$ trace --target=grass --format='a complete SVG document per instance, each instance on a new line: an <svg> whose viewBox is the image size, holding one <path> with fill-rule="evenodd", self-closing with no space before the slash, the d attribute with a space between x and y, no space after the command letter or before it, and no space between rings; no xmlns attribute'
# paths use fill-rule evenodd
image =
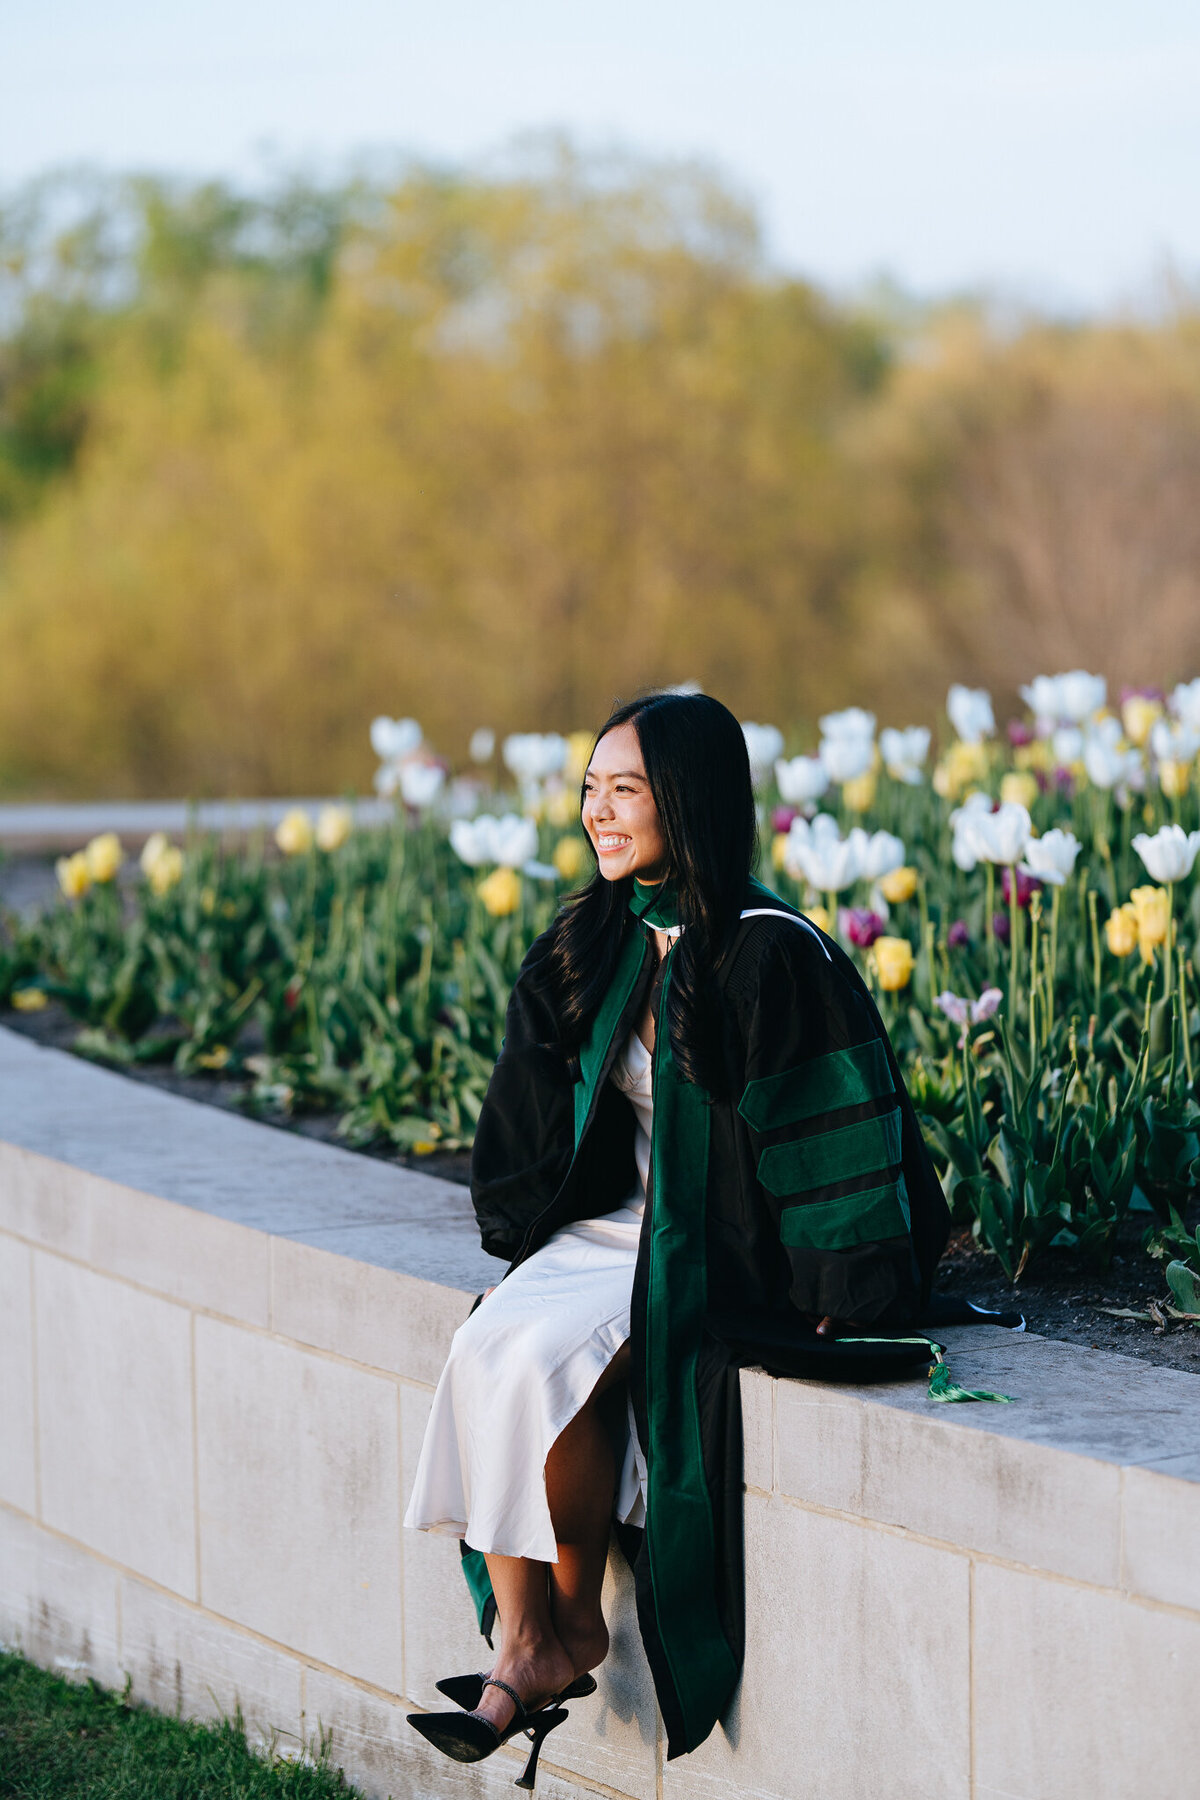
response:
<svg viewBox="0 0 1200 1800"><path fill-rule="evenodd" d="M0 1652L0 1800L335 1800L353 1800L354 1792L337 1769L279 1760L248 1746L240 1718L209 1724L187 1722L152 1711L93 1682L77 1686L48 1673L16 1655Z"/></svg>

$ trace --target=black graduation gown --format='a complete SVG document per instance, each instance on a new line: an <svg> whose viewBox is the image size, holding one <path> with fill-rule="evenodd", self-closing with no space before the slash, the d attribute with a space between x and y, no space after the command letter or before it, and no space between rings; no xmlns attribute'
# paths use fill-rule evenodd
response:
<svg viewBox="0 0 1200 1800"><path fill-rule="evenodd" d="M852 1319L878 1336L909 1326L920 1314L950 1226L948 1212L880 1016L855 966L839 947L758 882L751 882L745 906L790 915L743 918L718 977L725 1007L726 1098L712 1097L678 1075L665 1029L656 1031L651 1170L631 1303L631 1394L647 1471L647 1524L634 1560L639 1619L673 1758L702 1743L731 1696L743 1661L742 1452L738 1366L754 1362L776 1373L872 1377L882 1352L817 1338L807 1316ZM542 973L555 926L536 940L525 958L508 1007L505 1038L479 1120L472 1158L472 1195L485 1250L517 1266L567 1222L601 1215L622 1205L636 1182L633 1110L607 1077L646 1000L655 960L648 934L631 914L618 968L572 1079ZM920 1346L898 1353L912 1362L925 1356Z"/></svg>

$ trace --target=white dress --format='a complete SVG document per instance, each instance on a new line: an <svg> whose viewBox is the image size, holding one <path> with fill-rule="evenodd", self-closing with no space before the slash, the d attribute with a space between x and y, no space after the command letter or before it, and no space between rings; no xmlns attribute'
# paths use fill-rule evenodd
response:
<svg viewBox="0 0 1200 1800"><path fill-rule="evenodd" d="M456 1332L433 1401L405 1523L409 1527L464 1538L477 1550L556 1563L557 1556L544 1479L545 1461L554 1442L589 1397L605 1368L629 1335L632 1286L648 1178L652 1110L650 1053L633 1031L616 1061L611 1077L635 1110L638 1186L624 1207L602 1217L566 1225L505 1279ZM614 1515L632 1524L644 1523L645 1466L627 1407L627 1438Z"/></svg>

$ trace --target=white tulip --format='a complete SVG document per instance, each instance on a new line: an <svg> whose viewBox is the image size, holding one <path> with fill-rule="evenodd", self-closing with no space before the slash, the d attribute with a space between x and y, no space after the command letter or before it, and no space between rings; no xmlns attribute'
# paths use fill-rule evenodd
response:
<svg viewBox="0 0 1200 1800"><path fill-rule="evenodd" d="M1160 761L1190 762L1200 751L1200 733L1185 723L1173 724L1160 719L1153 725L1150 735L1150 745L1155 757Z"/></svg>
<svg viewBox="0 0 1200 1800"><path fill-rule="evenodd" d="M1029 812L1024 806L1014 803L1004 803L995 812L978 809L969 815L967 830L969 845L978 860L996 864L1013 865L1021 859L1031 838L1032 824Z"/></svg>
<svg viewBox="0 0 1200 1800"><path fill-rule="evenodd" d="M1200 831L1185 833L1180 825L1172 824L1162 827L1152 836L1143 833L1135 836L1132 843L1152 880L1160 884L1174 883L1184 879L1191 873L1197 854L1200 850Z"/></svg>
<svg viewBox="0 0 1200 1800"><path fill-rule="evenodd" d="M1058 717L1062 720L1078 725L1088 720L1106 704L1107 686L1104 677L1077 670L1059 675L1059 708Z"/></svg>
<svg viewBox="0 0 1200 1800"><path fill-rule="evenodd" d="M784 745L783 735L775 726L743 722L742 729L746 744L753 784L759 785L775 760L781 756Z"/></svg>
<svg viewBox="0 0 1200 1800"><path fill-rule="evenodd" d="M537 782L562 771L568 759L569 747L565 738L558 734L518 733L505 738L502 752L504 762L512 773L524 782Z"/></svg>
<svg viewBox="0 0 1200 1800"><path fill-rule="evenodd" d="M1026 848L1021 867L1024 872L1051 886L1062 886L1073 873L1081 845L1071 832L1055 828L1038 838L1032 838Z"/></svg>
<svg viewBox="0 0 1200 1800"><path fill-rule="evenodd" d="M487 728L479 728L472 733L469 743L469 753L471 760L477 763L484 763L491 760L495 749L495 732Z"/></svg>
<svg viewBox="0 0 1200 1800"><path fill-rule="evenodd" d="M863 739L873 741L876 723L875 715L861 708L853 707L822 716L818 721L822 736L827 739Z"/></svg>
<svg viewBox="0 0 1200 1800"><path fill-rule="evenodd" d="M906 859L905 845L900 838L885 831L877 831L870 835L864 855L863 877L876 882L892 871L903 866Z"/></svg>
<svg viewBox="0 0 1200 1800"><path fill-rule="evenodd" d="M991 814L992 802L988 795L979 791L975 791L968 795L962 806L951 812L950 819L953 830L952 857L957 867L964 872L970 873L975 869L980 859L972 833L972 822L979 813Z"/></svg>
<svg viewBox="0 0 1200 1800"><path fill-rule="evenodd" d="M1108 790L1123 783L1136 785L1143 769L1141 752L1133 747L1123 747L1122 728L1118 720L1111 718L1096 721L1085 734L1083 760L1089 781L1097 788Z"/></svg>
<svg viewBox="0 0 1200 1800"><path fill-rule="evenodd" d="M1107 690L1105 678L1076 670L1052 676L1040 676L1019 691L1045 732L1054 725L1067 723L1079 725L1092 718L1105 704Z"/></svg>
<svg viewBox="0 0 1200 1800"><path fill-rule="evenodd" d="M521 867L535 857L538 845L537 830L535 823L510 812L500 817L484 814L472 820L456 819L451 826L449 836L451 846L462 861L472 868L490 863L516 868Z"/></svg>
<svg viewBox="0 0 1200 1800"><path fill-rule="evenodd" d="M848 736L822 739L819 751L820 760L830 781L841 784L866 774L874 764L874 746L871 738Z"/></svg>
<svg viewBox="0 0 1200 1800"><path fill-rule="evenodd" d="M949 689L946 706L947 713L960 741L970 744L978 743L995 732L994 715L990 696L985 689L970 689L961 684L954 684Z"/></svg>
<svg viewBox="0 0 1200 1800"><path fill-rule="evenodd" d="M789 805L805 806L819 800L829 788L829 777L820 757L797 756L789 760L777 759L774 766L777 785L782 799Z"/></svg>
<svg viewBox="0 0 1200 1800"><path fill-rule="evenodd" d="M442 788L446 772L440 764L413 762L409 761L402 765L399 771L399 786L405 805L422 811L431 805Z"/></svg>
<svg viewBox="0 0 1200 1800"><path fill-rule="evenodd" d="M1059 726L1054 732L1051 739L1052 751L1056 762L1059 766L1068 767L1082 758L1085 740L1083 732L1075 725Z"/></svg>
<svg viewBox="0 0 1200 1800"><path fill-rule="evenodd" d="M885 728L880 735L880 748L888 773L895 779L910 785L919 785L922 779L922 770L929 753L931 732L925 727L911 727L903 730Z"/></svg>
<svg viewBox="0 0 1200 1800"><path fill-rule="evenodd" d="M1059 677L1040 675L1027 685L1019 688L1020 695L1036 719L1044 735L1060 719Z"/></svg>
<svg viewBox="0 0 1200 1800"><path fill-rule="evenodd" d="M384 715L373 720L370 729L370 742L375 753L382 762L398 761L413 754L421 745L423 733L418 722L410 718L394 720Z"/></svg>
<svg viewBox="0 0 1200 1800"><path fill-rule="evenodd" d="M1170 709L1180 721L1194 731L1200 734L1200 676L1187 683L1178 684L1170 696Z"/></svg>
<svg viewBox="0 0 1200 1800"><path fill-rule="evenodd" d="M864 872L869 844L868 834L861 828L856 826L844 841L825 832L811 834L807 842L789 837L784 866L797 878L803 877L813 887L823 892L837 892L854 884Z"/></svg>

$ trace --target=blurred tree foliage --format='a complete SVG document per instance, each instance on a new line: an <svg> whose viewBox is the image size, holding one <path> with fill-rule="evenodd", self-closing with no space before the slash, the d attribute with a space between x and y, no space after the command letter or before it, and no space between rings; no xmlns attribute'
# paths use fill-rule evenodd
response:
<svg viewBox="0 0 1200 1800"><path fill-rule="evenodd" d="M579 156L553 143L482 174L409 167L390 181L282 182L267 192L73 174L19 191L0 212L0 788L11 794L300 792L367 786L372 766L365 725L376 712L416 714L439 749L458 757L472 728L574 728L646 683L698 678L745 715L796 725L829 706L862 699L899 722L931 713L949 675L1010 685L1042 666L1088 663L1123 679L1170 676L1195 659L1200 387L1197 322L1185 316L1158 328L992 331L978 314L950 311L912 325L835 303L764 265L753 214L703 170Z"/></svg>

